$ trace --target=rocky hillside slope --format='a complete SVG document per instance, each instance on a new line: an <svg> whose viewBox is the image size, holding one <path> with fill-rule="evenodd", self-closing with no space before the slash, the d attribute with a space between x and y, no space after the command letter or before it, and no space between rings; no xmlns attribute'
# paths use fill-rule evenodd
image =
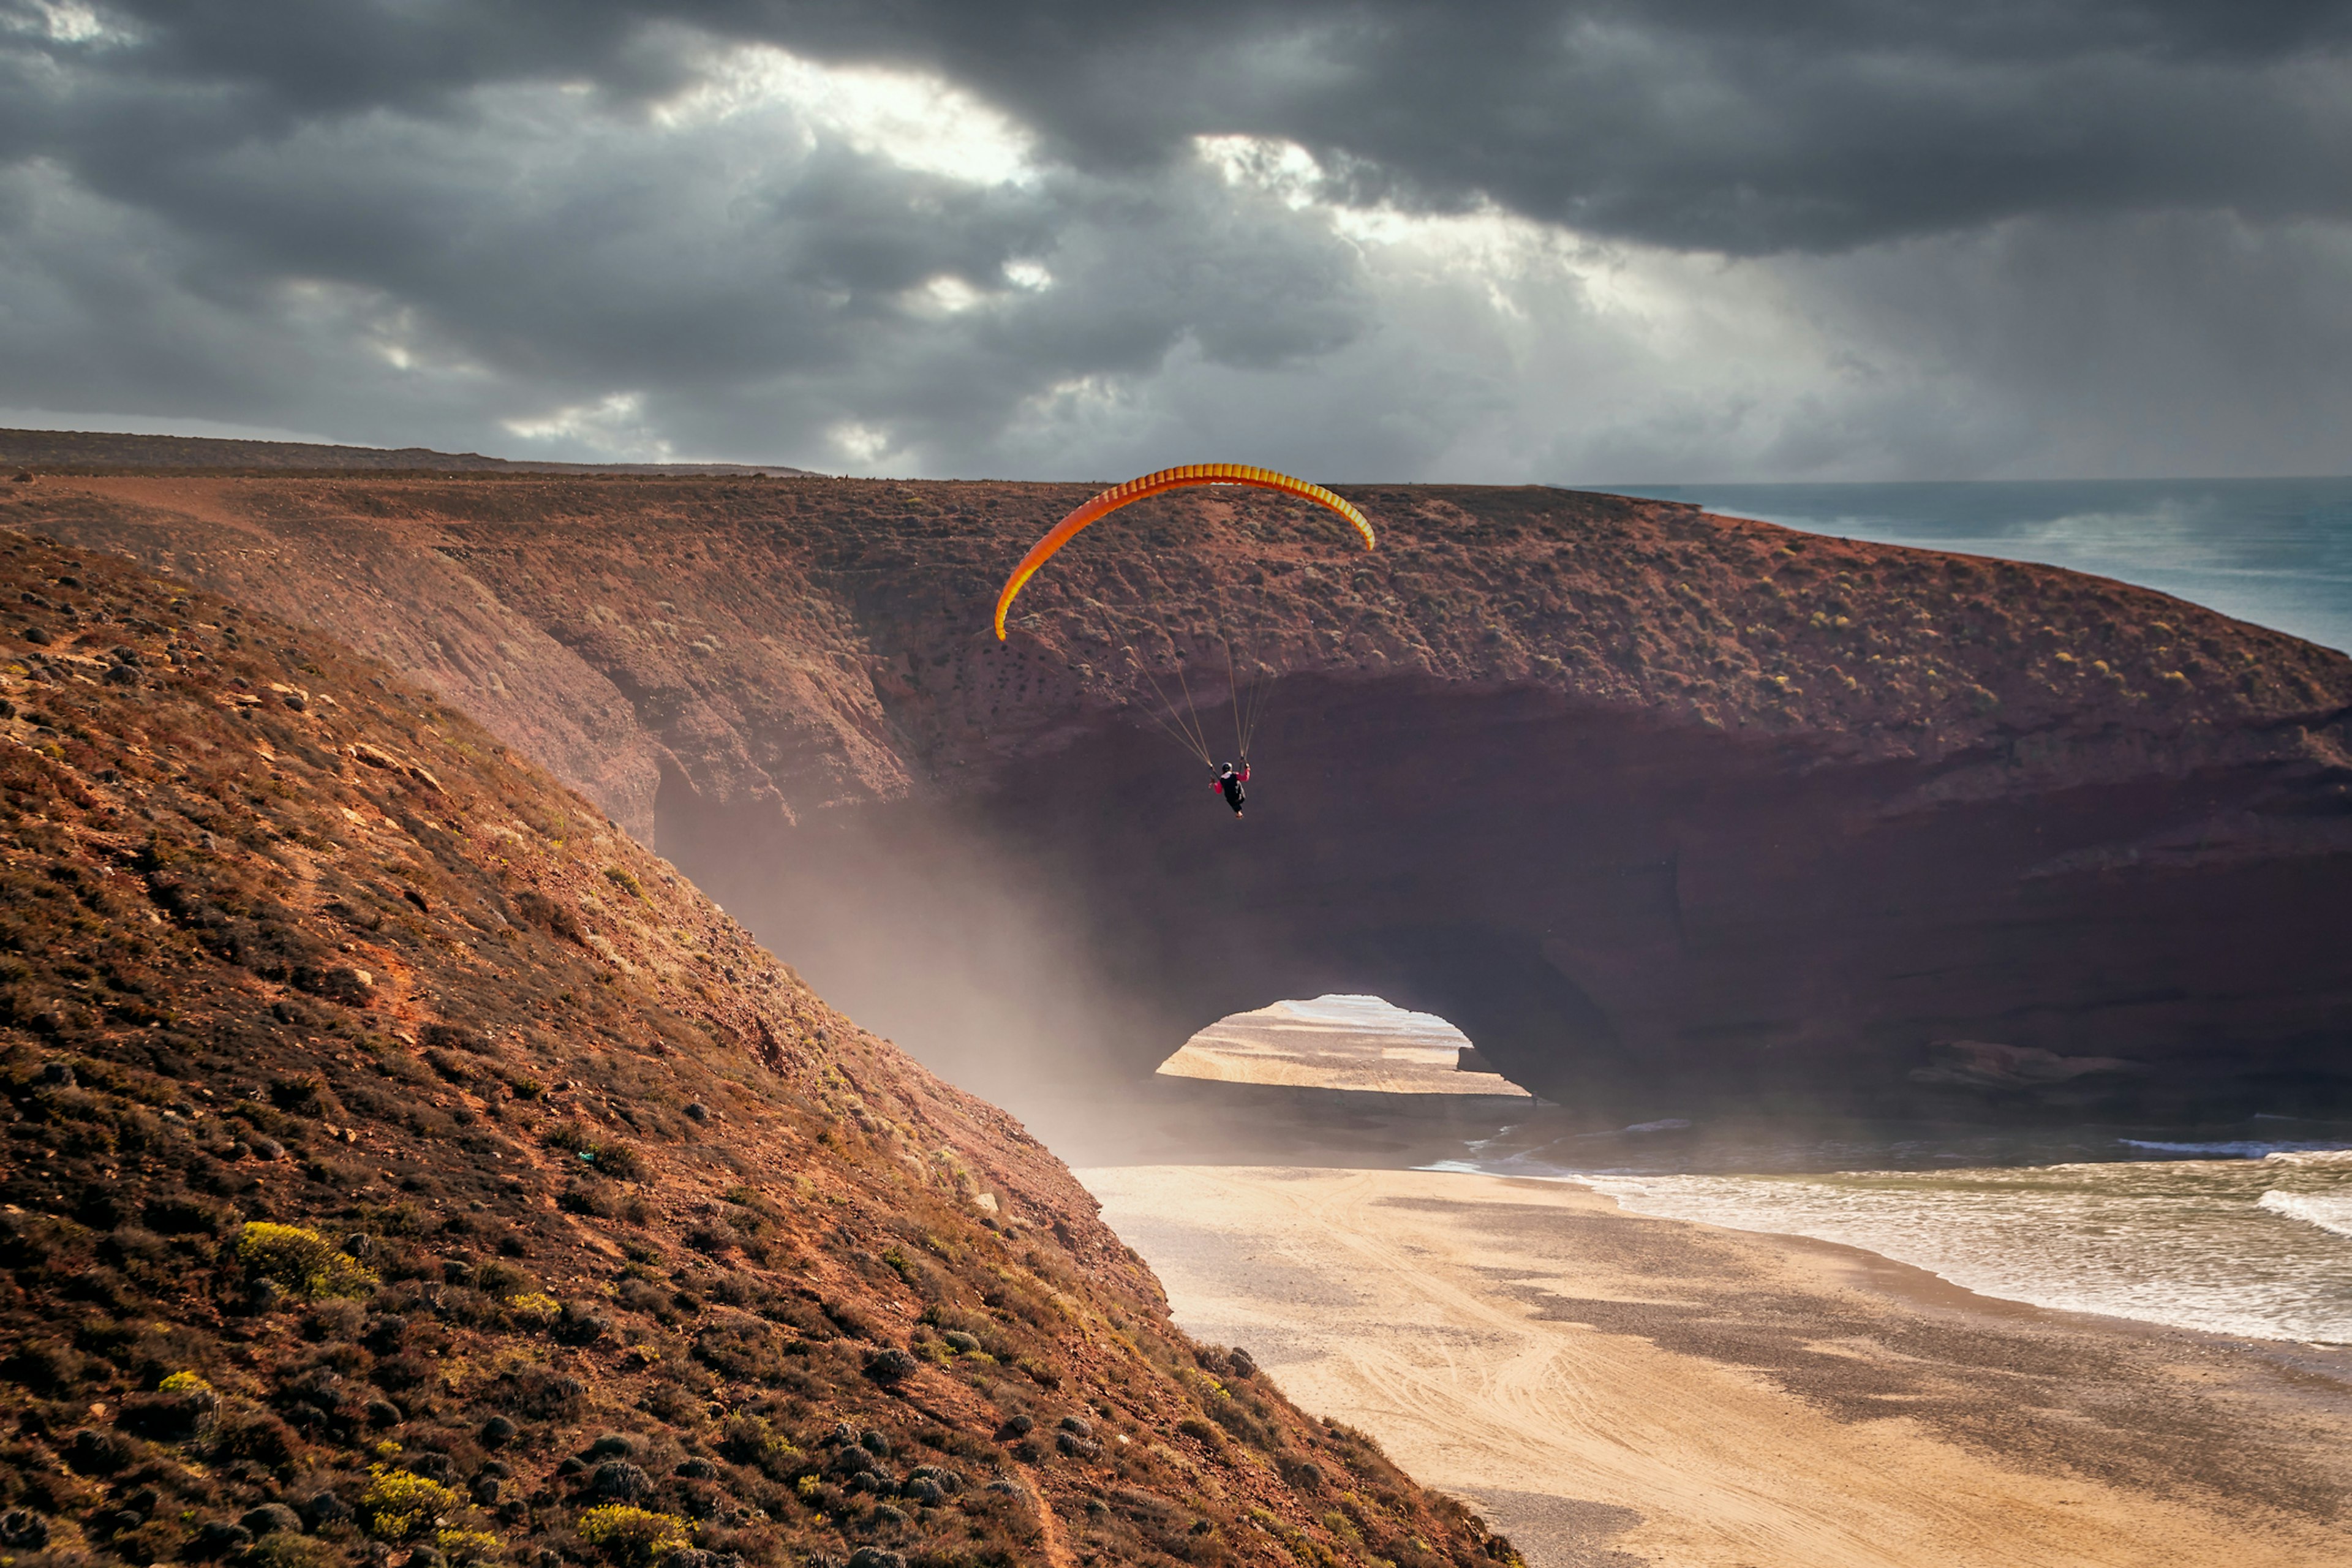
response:
<svg viewBox="0 0 2352 1568"><path fill-rule="evenodd" d="M317 470L369 472L633 474L693 477L797 476L810 471L786 466L710 463L595 464L518 460L417 447L392 449L249 439L151 436L76 431L0 429L0 464L16 468L85 472L123 468L184 472Z"/></svg>
<svg viewBox="0 0 2352 1568"><path fill-rule="evenodd" d="M988 637L986 609L1003 571L1087 487L841 481L119 478L43 479L12 488L17 525L115 549L338 633L427 681L604 803L856 1010L946 1069L1003 1094L1090 1061L1139 1073L1204 1022L1286 995L1368 990L1452 1018L1509 1075L1611 1121L1765 1098L1882 1110L2114 1107L2168 1116L2352 1105L2343 1021L2352 1010L2352 660L2158 595L2048 568L1815 538L1665 504L1536 489L1350 489L1382 532L1376 554L1349 552L1318 515L1257 492L1194 491L1135 507L1078 540L1024 594L1009 648ZM1273 700L1249 820L1238 831L1147 712L1181 668L1215 745L1231 734L1223 633Z"/></svg>
<svg viewBox="0 0 2352 1568"><path fill-rule="evenodd" d="M1171 1328L1157 1287L1065 1170L1003 1114L945 1085L830 1007L669 868L476 724L326 640L112 560L11 539L0 547L0 1550L17 1566L220 1560L252 1568L456 1562L729 1568L740 1563L1394 1563L1418 1568L1515 1560L1456 1506L1421 1492L1354 1434L1307 1420L1255 1375L1245 1353L1192 1344Z"/></svg>

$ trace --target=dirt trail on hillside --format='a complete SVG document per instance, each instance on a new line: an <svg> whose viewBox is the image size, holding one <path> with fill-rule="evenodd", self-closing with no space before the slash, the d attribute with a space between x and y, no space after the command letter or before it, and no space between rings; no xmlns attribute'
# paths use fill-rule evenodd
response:
<svg viewBox="0 0 2352 1568"><path fill-rule="evenodd" d="M2290 1568L2352 1558L2341 1509L2351 1473L2352 1365L2321 1353L2246 1354L2242 1344L1991 1302L1863 1252L1621 1215L1607 1199L1561 1184L1413 1172L1139 1167L1080 1172L1117 1229L1151 1262L1195 1335L1245 1344L1303 1406L1365 1428L1423 1481L1476 1500L1539 1568L2126 1568L2211 1564Z"/></svg>

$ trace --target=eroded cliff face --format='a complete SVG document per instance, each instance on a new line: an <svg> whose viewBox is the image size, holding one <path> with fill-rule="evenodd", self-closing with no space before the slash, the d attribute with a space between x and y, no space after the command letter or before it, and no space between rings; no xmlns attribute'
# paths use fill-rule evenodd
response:
<svg viewBox="0 0 2352 1568"><path fill-rule="evenodd" d="M1158 1286L1066 1170L1002 1111L947 1085L833 1009L681 877L480 728L323 637L147 575L126 562L16 541L0 552L0 1519L25 1568L121 1561L370 1565L430 1547L452 1561L778 1568L814 1562L1331 1563L1511 1568L1519 1559L1454 1500L1422 1492L1357 1434L1302 1415L1238 1352L1194 1343L1174 1330Z"/></svg>
<svg viewBox="0 0 2352 1568"><path fill-rule="evenodd" d="M2352 660L2156 595L2050 569L1808 537L1672 505L1536 489L1349 489L1383 536L1365 556L1305 509L1250 492L1195 492L1139 506L1080 539L1024 595L1009 647L987 635L987 608L1005 568L1086 487L942 483L88 478L16 486L17 525L126 552L340 634L417 674L593 794L844 1002L955 1077L1016 1100L1044 1077L1146 1070L1197 1026L1279 996L1365 989L1454 1019L1503 1070L1603 1122L1763 1102L1877 1110L2110 1109L2188 1117L2352 1103ZM1248 818L1236 824L1156 727L1136 654L1165 681L1181 662L1213 744L1232 733L1223 634L1272 695Z"/></svg>

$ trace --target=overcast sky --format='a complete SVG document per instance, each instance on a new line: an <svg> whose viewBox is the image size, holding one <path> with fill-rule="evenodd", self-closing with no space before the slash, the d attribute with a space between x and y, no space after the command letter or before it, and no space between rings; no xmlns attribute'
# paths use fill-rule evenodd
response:
<svg viewBox="0 0 2352 1568"><path fill-rule="evenodd" d="M1567 481L2347 473L2352 460L2352 0L1366 0L1266 5L1209 0L0 0L0 423L276 435L578 459L767 459L848 473L1110 479L1178 461L1251 460L1335 480Z"/></svg>

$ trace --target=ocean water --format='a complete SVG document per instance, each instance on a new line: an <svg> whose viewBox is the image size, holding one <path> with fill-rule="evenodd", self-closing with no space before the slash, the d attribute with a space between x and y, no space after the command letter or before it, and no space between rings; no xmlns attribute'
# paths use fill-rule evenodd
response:
<svg viewBox="0 0 2352 1568"><path fill-rule="evenodd" d="M1591 488L1696 503L1714 511L1750 517L1819 533L2053 564L2146 586L2336 648L2352 651L2352 478L2287 479L1642 485Z"/></svg>
<svg viewBox="0 0 2352 1568"><path fill-rule="evenodd" d="M1576 1180L1635 1213L1849 1244L1907 1263L1984 1295L2239 1337L2352 1344L2352 1128L2252 1126L2204 1140L2129 1136L2096 1130L2009 1133L1861 1128L1829 1136L1757 1130L1706 1130L1669 1121L1610 1134L1548 1138L1526 1126L1480 1142L1434 1168Z"/></svg>
<svg viewBox="0 0 2352 1568"><path fill-rule="evenodd" d="M2254 1338L2352 1343L2352 1130L2262 1122L2201 1139L2131 1136L2096 1129L2009 1133L1853 1128L1832 1133L1656 1123L1611 1135L1559 1138L1523 1127L1440 1164L1447 1168L1575 1178L1643 1213L1846 1243L1927 1268L1967 1289L2011 1300ZM2294 479L1602 486L1827 534L2053 564L2146 586L2338 649L2352 650L2352 478Z"/></svg>
<svg viewBox="0 0 2352 1568"><path fill-rule="evenodd" d="M1400 1008L1375 994L1328 994L1310 999L1286 1000L1280 1004L1300 1019L1348 1027L1366 1033L1395 1036L1401 1044L1415 1045L1425 1044L1454 1047L1468 1045L1467 1037L1451 1023L1434 1015Z"/></svg>

